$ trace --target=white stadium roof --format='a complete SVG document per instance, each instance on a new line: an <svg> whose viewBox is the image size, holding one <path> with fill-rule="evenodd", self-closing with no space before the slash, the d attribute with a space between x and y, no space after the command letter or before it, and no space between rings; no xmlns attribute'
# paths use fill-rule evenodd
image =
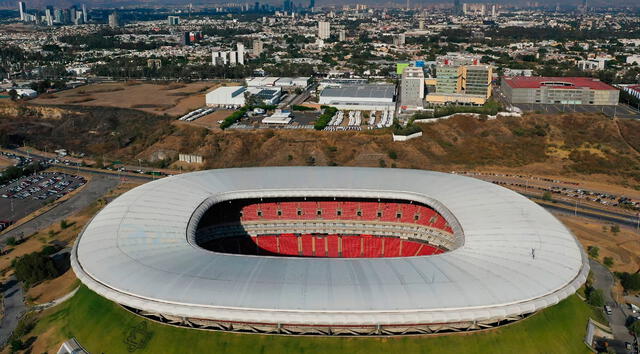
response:
<svg viewBox="0 0 640 354"><path fill-rule="evenodd" d="M137 187L108 204L89 224L78 239L72 254L73 269L84 284L106 298L142 311L181 317L252 323L292 323L304 325L360 325L442 323L498 319L527 314L557 303L575 292L586 281L588 262L577 240L558 220L538 205L510 190L472 178L442 173L413 170L328 167L268 167L212 170L172 176ZM428 204L450 221L457 238L463 237L460 247L439 255L397 258L313 258L258 256L217 253L200 248L192 242L198 220L209 206L218 201L241 198L288 196L360 197L405 199Z"/></svg>

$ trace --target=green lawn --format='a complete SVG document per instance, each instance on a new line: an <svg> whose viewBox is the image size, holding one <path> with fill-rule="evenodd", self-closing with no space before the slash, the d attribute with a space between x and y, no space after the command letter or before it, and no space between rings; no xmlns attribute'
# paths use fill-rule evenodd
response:
<svg viewBox="0 0 640 354"><path fill-rule="evenodd" d="M37 335L54 325L58 330L54 337L76 337L83 346L92 353L274 353L364 353L368 354L380 352L397 353L506 353L511 354L540 353L589 353L588 349L582 342L588 318L591 314L591 308L574 295L568 299L523 321L494 330L469 334L375 338L294 337L227 333L193 330L172 327L145 320L130 313L113 303L95 294L83 286L75 297L47 314L39 322L33 334ZM145 348L128 347L125 342L128 337L131 343L144 342L143 337L150 335ZM136 333L133 328L139 329Z"/></svg>

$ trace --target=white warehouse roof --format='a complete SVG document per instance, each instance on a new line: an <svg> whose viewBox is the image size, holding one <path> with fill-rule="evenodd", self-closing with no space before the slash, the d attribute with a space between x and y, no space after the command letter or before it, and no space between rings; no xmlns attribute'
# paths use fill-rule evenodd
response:
<svg viewBox="0 0 640 354"><path fill-rule="evenodd" d="M179 316L243 322L345 325L439 323L482 320L527 314L552 305L574 293L586 281L588 262L577 240L558 220L538 205L510 190L472 178L442 173L413 170L328 167L269 167L213 170L172 176L139 186L114 200L95 216L78 238L72 254L72 266L81 281L102 296L137 309ZM464 239L460 247L440 255L397 258L312 258L257 256L217 253L200 248L192 242L198 220L209 206L220 201L239 198L306 196L407 199L429 205L450 221L456 237Z"/></svg>

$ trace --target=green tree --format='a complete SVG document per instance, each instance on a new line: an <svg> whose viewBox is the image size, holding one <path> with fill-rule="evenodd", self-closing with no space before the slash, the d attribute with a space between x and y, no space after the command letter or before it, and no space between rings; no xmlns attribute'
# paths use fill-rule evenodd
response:
<svg viewBox="0 0 640 354"><path fill-rule="evenodd" d="M640 290L640 274L636 273L632 274L625 272L617 275L619 276L622 285L625 290L634 291Z"/></svg>
<svg viewBox="0 0 640 354"><path fill-rule="evenodd" d="M613 266L614 262L612 257L604 257L603 262L605 266L609 267Z"/></svg>
<svg viewBox="0 0 640 354"><path fill-rule="evenodd" d="M43 253L34 252L23 256L16 259L14 266L16 278L24 283L27 288L39 282L47 279L51 279L57 276L58 272L54 264L52 259L42 254Z"/></svg>
<svg viewBox="0 0 640 354"><path fill-rule="evenodd" d="M620 226L616 224L615 224L611 226L611 232L615 235L620 232Z"/></svg>
<svg viewBox="0 0 640 354"><path fill-rule="evenodd" d="M388 154L389 158L390 158L394 160L398 158L397 154L396 152L392 150L391 152L390 150Z"/></svg>
<svg viewBox="0 0 640 354"><path fill-rule="evenodd" d="M18 95L16 90L15 89L11 89L8 93L12 101L16 101L18 99Z"/></svg>
<svg viewBox="0 0 640 354"><path fill-rule="evenodd" d="M588 252L589 256L595 259L597 259L599 256L599 247L595 246L589 246L588 248Z"/></svg>
<svg viewBox="0 0 640 354"><path fill-rule="evenodd" d="M630 324L629 329L631 331L637 336L639 336L640 334L640 320L637 320Z"/></svg>
<svg viewBox="0 0 640 354"><path fill-rule="evenodd" d="M551 192L547 191L546 190L543 194L542 199L545 201L553 201L552 195Z"/></svg>

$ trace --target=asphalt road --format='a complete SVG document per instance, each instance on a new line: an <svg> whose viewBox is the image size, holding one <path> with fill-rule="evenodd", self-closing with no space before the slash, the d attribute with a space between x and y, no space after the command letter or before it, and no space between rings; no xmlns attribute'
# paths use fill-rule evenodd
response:
<svg viewBox="0 0 640 354"><path fill-rule="evenodd" d="M592 259L589 260L594 282L593 284L595 288L602 290L606 304L612 307L612 315L607 315L615 339L609 342L611 348L615 349L616 353L625 354L629 354L625 347L625 342L634 343L634 338L629 333L628 329L625 326L627 316L621 307L625 305L618 304L613 298L611 291L614 284L614 278L612 273L604 266Z"/></svg>
<svg viewBox="0 0 640 354"><path fill-rule="evenodd" d="M4 315L0 323L0 347L4 346L5 343L17 325L21 317L26 310L26 307L24 303L24 296L22 288L13 275L6 284L4 284L0 289L4 289L3 296L4 294Z"/></svg>
<svg viewBox="0 0 640 354"><path fill-rule="evenodd" d="M83 188L67 200L48 211L19 226L14 229L0 235L0 244L4 243L8 237L26 237L49 225L56 223L68 217L89 205L113 188L119 183L118 179L104 177L98 175L89 180Z"/></svg>

